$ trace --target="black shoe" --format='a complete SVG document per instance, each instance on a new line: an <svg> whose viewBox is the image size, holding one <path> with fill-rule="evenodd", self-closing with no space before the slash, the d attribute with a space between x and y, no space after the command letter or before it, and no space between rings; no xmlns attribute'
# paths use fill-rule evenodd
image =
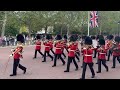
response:
<svg viewBox="0 0 120 90"><path fill-rule="evenodd" d="M77 68L74 70L77 71L79 69Z"/></svg>
<svg viewBox="0 0 120 90"><path fill-rule="evenodd" d="M80 60L77 61L80 62Z"/></svg>
<svg viewBox="0 0 120 90"><path fill-rule="evenodd" d="M85 78L81 78L79 79L83 79Z"/></svg>
<svg viewBox="0 0 120 90"><path fill-rule="evenodd" d="M24 75L26 72L26 67L23 73Z"/></svg>
<svg viewBox="0 0 120 90"><path fill-rule="evenodd" d="M66 72L70 72L67 70L63 71Z"/></svg>
<svg viewBox="0 0 120 90"><path fill-rule="evenodd" d="M53 61L53 57L52 60L50 61Z"/></svg>
<svg viewBox="0 0 120 90"><path fill-rule="evenodd" d="M45 62L47 61L43 61L41 62Z"/></svg>
<svg viewBox="0 0 120 90"><path fill-rule="evenodd" d="M51 66L54 67L56 67L56 65Z"/></svg>
<svg viewBox="0 0 120 90"><path fill-rule="evenodd" d="M16 76L16 74L12 74L9 76Z"/></svg>
<svg viewBox="0 0 120 90"><path fill-rule="evenodd" d="M102 73L99 71L95 72L98 73Z"/></svg>
<svg viewBox="0 0 120 90"><path fill-rule="evenodd" d="M96 64L98 64L97 62Z"/></svg>
<svg viewBox="0 0 120 90"><path fill-rule="evenodd" d="M97 57L92 57L95 58Z"/></svg>
<svg viewBox="0 0 120 90"><path fill-rule="evenodd" d="M36 59L34 56L33 59Z"/></svg>
<svg viewBox="0 0 120 90"><path fill-rule="evenodd" d="M62 64L65 65L65 62Z"/></svg>
<svg viewBox="0 0 120 90"><path fill-rule="evenodd" d="M116 67L112 67L110 68L114 68Z"/></svg>
<svg viewBox="0 0 120 90"><path fill-rule="evenodd" d="M108 59L107 61L109 61Z"/></svg>
<svg viewBox="0 0 120 90"><path fill-rule="evenodd" d="M91 78L94 78L96 76L94 75L93 74Z"/></svg>
<svg viewBox="0 0 120 90"><path fill-rule="evenodd" d="M66 57L63 58L66 59Z"/></svg>
<svg viewBox="0 0 120 90"><path fill-rule="evenodd" d="M106 71L107 72L110 70L107 68Z"/></svg>

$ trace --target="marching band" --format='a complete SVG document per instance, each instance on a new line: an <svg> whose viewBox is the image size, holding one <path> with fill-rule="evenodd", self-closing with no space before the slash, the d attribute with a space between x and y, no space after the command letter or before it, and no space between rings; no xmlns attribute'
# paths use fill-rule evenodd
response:
<svg viewBox="0 0 120 90"><path fill-rule="evenodd" d="M64 59L65 59L67 55L68 57L66 70L63 72L69 72L70 70L70 64L73 62L76 68L75 70L77 71L79 67L78 63L76 61L76 57L79 63L80 61L79 57L83 57L81 69L82 69L82 74L81 79L85 79L85 75L87 67L87 65L88 65L92 74L92 77L90 78L94 78L96 75L94 69L94 59L92 58L96 58L97 66L98 64L98 69L97 73L101 73L101 64L105 67L107 72L109 71L109 69L106 63L106 61L109 61L112 54L113 58L113 64L112 68L115 68L116 66L116 57L118 61L120 64L120 37L118 36L114 37L113 35L108 35L106 41L102 35L94 36L88 37L90 36L83 36L82 39L81 45L81 49L79 49L79 44L75 35L71 35L69 38L69 42L67 36L68 35L64 35L64 40L63 40L61 35L57 35L56 39L54 42L51 35L46 35L46 39L43 43L44 47L45 47L44 51L44 55L41 51L41 47L42 43L40 35L37 35L36 38L37 39L35 44L35 53L33 58L34 60L37 56L37 52L38 52L42 55L43 59L42 63L43 62L46 62L46 53L51 59L52 62L53 60L53 66L51 67L56 67L57 63L57 59L60 59L65 66L66 62ZM17 75L17 67L18 67L23 70L24 75L25 74L27 68L21 65L20 62L20 58L23 58L23 48L22 44L24 41L24 39L22 35L20 33L17 37L18 44L16 48L11 50L12 54L9 56L13 56L14 61L13 68L13 73L9 76L13 76ZM65 48L67 52L67 54L66 56L64 52ZM53 54L53 57L50 53L50 50ZM63 54L64 58L62 56ZM106 58L107 56L107 60ZM53 49L54 48L56 49Z"/></svg>

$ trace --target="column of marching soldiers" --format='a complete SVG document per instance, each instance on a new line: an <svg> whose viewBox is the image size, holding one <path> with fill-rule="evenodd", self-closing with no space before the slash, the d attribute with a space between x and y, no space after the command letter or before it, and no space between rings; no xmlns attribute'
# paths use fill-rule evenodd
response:
<svg viewBox="0 0 120 90"><path fill-rule="evenodd" d="M118 36L109 35L106 37L102 36L104 35L90 36L82 36L81 49L79 49L78 45L79 43L77 39L78 39L76 35L71 35L69 38L69 42L67 36L68 35L64 35L63 40L61 35L57 35L54 41L51 35L46 35L46 39L43 43L43 44L45 47L44 53L41 52L41 46L42 44L41 37L40 35L36 35L36 41L35 50L35 54L33 59L35 59L37 57L37 53L38 51L41 55L43 59L42 63L43 62L46 62L46 57L49 56L53 62L53 66L51 67L56 67L57 63L57 60L60 59L64 65L66 64L65 60L66 56L64 53L64 50L66 50L68 54L67 55L68 56L67 67L65 71L63 72L69 72L70 70L70 64L73 62L76 68L75 70L77 71L79 67L76 61L77 58L78 62L80 62L80 61L79 57L83 57L82 64L81 68L83 69L82 71L82 75L80 79L85 79L85 75L87 67L87 65L88 65L92 74L92 77L90 78L94 78L96 76L95 73L93 66L94 65L93 60L93 58L96 58L96 64L98 65L98 69L97 73L101 73L101 64L106 68L106 72L110 71L109 70L108 65L107 67L106 61L108 61L110 60L110 56L113 56L113 64L112 68L115 68L116 66L116 61L117 59L120 64L120 37ZM24 71L23 73L25 74L27 68L23 66L18 62L20 62L20 58L24 58L22 57L23 51L23 46L24 38L21 33L17 37L17 39L18 43L16 48L12 50L12 55L14 59L13 70L13 74L9 75L12 76L16 76L17 74L17 67L18 67ZM53 57L50 53L50 51L52 52L54 56ZM53 48L55 48L54 52L53 49ZM94 53L94 57L92 57L93 55ZM64 55L64 58L63 57Z"/></svg>

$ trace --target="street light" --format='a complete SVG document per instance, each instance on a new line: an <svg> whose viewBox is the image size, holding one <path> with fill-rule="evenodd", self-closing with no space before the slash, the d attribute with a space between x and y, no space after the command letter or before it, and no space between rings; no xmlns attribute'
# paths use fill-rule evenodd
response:
<svg viewBox="0 0 120 90"><path fill-rule="evenodd" d="M120 20L118 23L118 37L119 35L119 28Z"/></svg>

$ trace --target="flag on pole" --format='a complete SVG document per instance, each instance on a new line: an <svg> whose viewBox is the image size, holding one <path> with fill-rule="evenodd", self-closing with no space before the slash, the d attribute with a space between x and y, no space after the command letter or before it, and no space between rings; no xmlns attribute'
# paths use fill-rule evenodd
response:
<svg viewBox="0 0 120 90"><path fill-rule="evenodd" d="M90 11L90 27L93 28L98 27L98 11Z"/></svg>

